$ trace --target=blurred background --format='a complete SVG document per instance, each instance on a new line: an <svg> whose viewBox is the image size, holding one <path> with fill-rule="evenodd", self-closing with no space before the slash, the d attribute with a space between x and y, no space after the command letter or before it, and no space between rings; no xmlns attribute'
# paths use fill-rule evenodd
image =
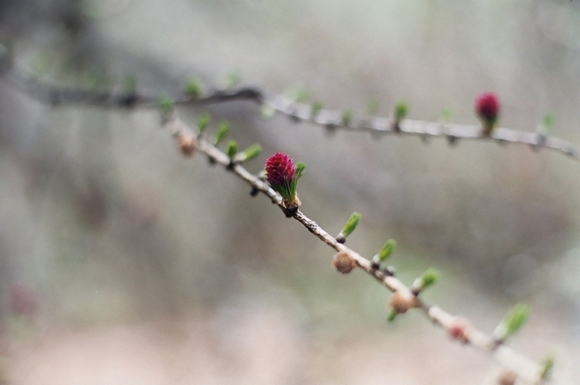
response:
<svg viewBox="0 0 580 385"><path fill-rule="evenodd" d="M250 199L248 187L222 169L211 167L203 157L181 158L169 133L161 129L159 113L149 110L103 110L87 107L51 107L20 93L0 77L0 382L8 384L379 384L481 384L496 367L488 355L457 345L415 311L386 324L388 292L361 272L342 277L331 267L332 251L261 196ZM555 113L553 135L580 145L580 5L575 1L504 1L252 0L174 1L144 0L4 0L0 2L0 41L14 51L14 63L49 84L122 90L135 84L139 93L179 93L188 78L196 77L209 88L221 85L230 73L240 73L243 84L258 86L273 94L301 86L327 107L363 113L369 101L378 100L378 116L389 116L397 101L408 101L410 118L439 121L443 110L452 111L452 122L474 124L473 101L481 91L495 91L502 100L501 126L532 132L548 111ZM201 112L211 112L214 125L225 118L231 122L231 136L242 148L259 141L265 150L248 168L257 173L270 153L282 150L308 165L299 187L303 211L331 233L337 233L353 210L362 213L362 222L347 244L369 258L391 237L399 242L392 263L408 285L428 267L439 269L442 281L424 295L427 300L468 318L489 333L516 302L526 302L533 310L528 324L510 344L537 362L550 353L555 359L558 383L575 384L580 377L580 279L580 163L561 154L518 146L462 141L451 148L445 140L387 136L378 139L365 134L338 131L332 136L317 126L294 123L284 116L262 121L256 104L240 101L200 109L179 107L179 117L192 126Z"/></svg>

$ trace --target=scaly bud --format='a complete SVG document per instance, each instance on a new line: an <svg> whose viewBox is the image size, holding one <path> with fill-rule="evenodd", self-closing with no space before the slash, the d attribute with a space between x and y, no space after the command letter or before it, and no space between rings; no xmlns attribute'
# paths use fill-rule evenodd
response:
<svg viewBox="0 0 580 385"><path fill-rule="evenodd" d="M339 272L343 274L347 274L351 272L357 265L356 261L347 251L343 250L335 254L332 264L337 270Z"/></svg>
<svg viewBox="0 0 580 385"><path fill-rule="evenodd" d="M501 373L498 378L497 383L499 385L515 385L517 379L517 375L512 371L506 370Z"/></svg>
<svg viewBox="0 0 580 385"><path fill-rule="evenodd" d="M459 317L455 317L451 324L447 329L447 332L450 337L463 343L469 342L468 335L471 327L470 323L466 319Z"/></svg>
<svg viewBox="0 0 580 385"><path fill-rule="evenodd" d="M197 139L190 131L179 134L177 138L178 146L182 154L186 157L191 157L194 155L197 148Z"/></svg>
<svg viewBox="0 0 580 385"><path fill-rule="evenodd" d="M389 300L388 305L391 309L391 312L389 313L388 320L389 322L394 320L397 315L405 313L410 309L415 306L415 298L413 297L409 298L405 296L398 291L394 292Z"/></svg>

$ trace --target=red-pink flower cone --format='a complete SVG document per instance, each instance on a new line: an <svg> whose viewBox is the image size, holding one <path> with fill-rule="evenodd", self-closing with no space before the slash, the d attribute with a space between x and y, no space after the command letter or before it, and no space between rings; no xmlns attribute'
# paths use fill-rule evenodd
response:
<svg viewBox="0 0 580 385"><path fill-rule="evenodd" d="M267 180L275 191L276 191L282 196L284 205L288 208L297 208L300 204L297 193L297 182L302 174L305 167L303 163L299 162L295 165L291 158L286 153L278 152L269 157L266 161L266 172Z"/></svg>
<svg viewBox="0 0 580 385"><path fill-rule="evenodd" d="M500 104L498 97L494 93L490 92L485 92L478 96L475 102L475 110L482 123L483 135L489 136L494 128L499 118Z"/></svg>

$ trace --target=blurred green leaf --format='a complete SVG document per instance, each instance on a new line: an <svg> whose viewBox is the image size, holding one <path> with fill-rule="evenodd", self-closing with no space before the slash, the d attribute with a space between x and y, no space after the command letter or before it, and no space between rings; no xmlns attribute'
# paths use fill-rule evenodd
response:
<svg viewBox="0 0 580 385"><path fill-rule="evenodd" d="M218 128L216 133L215 144L216 145L223 141L224 137L225 138L229 131L230 127L229 122L225 121L223 121L219 123Z"/></svg>

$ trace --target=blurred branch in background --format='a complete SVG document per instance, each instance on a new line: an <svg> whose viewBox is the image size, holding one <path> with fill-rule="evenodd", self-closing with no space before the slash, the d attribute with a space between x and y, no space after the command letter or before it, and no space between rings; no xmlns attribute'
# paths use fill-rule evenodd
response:
<svg viewBox="0 0 580 385"><path fill-rule="evenodd" d="M536 151L543 148L552 149L580 161L580 153L574 145L558 138L549 137L546 133L551 129L551 119L544 119L535 132L523 132L506 128L495 128L487 134L482 130L482 126L420 121L409 119L404 116L398 116L397 110L391 118L375 117L353 117L352 112L323 109L321 104L306 104L284 95L270 95L266 92L255 87L244 87L232 89L220 89L203 93L201 86L197 86L191 92L184 83L183 91L176 95L166 95L175 105L202 106L239 100L247 100L255 102L260 105L263 114L268 117L275 113L280 113L287 116L297 122L309 122L324 126L330 131L338 128L356 131L365 131L379 137L385 134L417 135L427 142L430 137L442 137L447 139L450 144L455 144L460 139L494 139L500 144L522 144L530 146ZM163 95L146 95L133 90L124 92L86 90L74 88L63 88L46 85L18 68L7 69L6 80L16 88L43 102L54 106L65 105L85 105L91 107L114 108L157 108ZM4 53L0 58L0 66L7 68L11 59L6 48L0 47Z"/></svg>

